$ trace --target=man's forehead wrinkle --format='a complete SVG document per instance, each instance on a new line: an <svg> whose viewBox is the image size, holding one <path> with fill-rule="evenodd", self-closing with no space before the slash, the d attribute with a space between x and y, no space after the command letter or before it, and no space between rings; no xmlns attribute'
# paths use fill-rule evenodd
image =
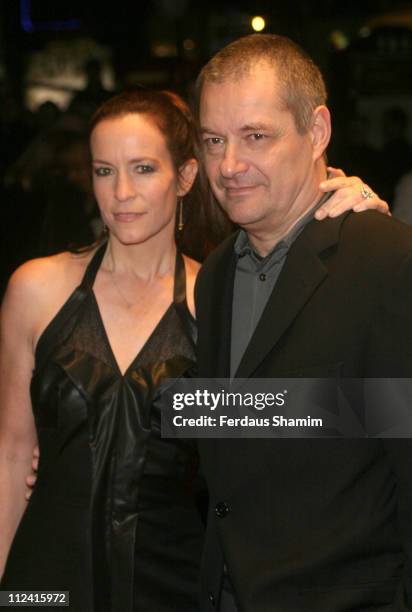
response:
<svg viewBox="0 0 412 612"><path fill-rule="evenodd" d="M205 104L201 109L200 118L200 128L201 132L208 132L215 131L218 127L227 129L236 127L237 130L244 132L253 129L268 129L273 127L275 113L284 111L277 103L277 100L265 96L263 99L253 91L236 91L225 97L224 103L220 109L219 104L211 95L209 104ZM232 96L236 99L236 108L233 108L233 112L228 117L227 104Z"/></svg>

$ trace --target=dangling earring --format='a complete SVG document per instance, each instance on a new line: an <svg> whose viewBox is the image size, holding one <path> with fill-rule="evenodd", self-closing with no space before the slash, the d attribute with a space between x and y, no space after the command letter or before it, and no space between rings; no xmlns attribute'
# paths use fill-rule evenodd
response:
<svg viewBox="0 0 412 612"><path fill-rule="evenodd" d="M180 198L178 204L179 209L178 212L178 231L180 232L182 231L184 226L183 213L183 198Z"/></svg>

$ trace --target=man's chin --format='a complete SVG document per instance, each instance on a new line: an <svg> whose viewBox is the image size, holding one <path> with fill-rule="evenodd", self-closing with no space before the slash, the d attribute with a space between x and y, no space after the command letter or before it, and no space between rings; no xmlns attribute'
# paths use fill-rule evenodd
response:
<svg viewBox="0 0 412 612"><path fill-rule="evenodd" d="M247 206L246 203L225 203L227 204L223 207L232 222L243 227L253 226L257 223L261 222L261 216Z"/></svg>

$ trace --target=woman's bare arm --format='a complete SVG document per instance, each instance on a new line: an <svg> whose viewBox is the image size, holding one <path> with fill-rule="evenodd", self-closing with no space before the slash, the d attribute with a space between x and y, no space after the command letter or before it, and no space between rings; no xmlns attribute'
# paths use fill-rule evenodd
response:
<svg viewBox="0 0 412 612"><path fill-rule="evenodd" d="M37 441L36 433L29 392L30 383L34 361L33 352L34 325L37 310L41 305L34 281L30 276L30 267L23 267L14 274L9 283L1 310L0 353L0 532L0 576L2 575L10 546L20 520L26 506L25 495L25 477L30 470L32 458L33 448Z"/></svg>
<svg viewBox="0 0 412 612"><path fill-rule="evenodd" d="M28 332L27 337L31 338L30 342L31 354L34 354L35 345L42 332L68 298L83 276L85 268L93 253L89 252L81 256L65 252L51 257L29 261L23 265L12 278L10 284L10 292L17 285L17 290L22 294L23 302L25 298L29 303L27 310L21 315L28 314ZM23 495L27 502L30 498L37 479L37 471L39 459L39 448L36 442L31 449L29 466L24 476L25 485ZM4 301L6 306L9 297L9 290ZM30 307L30 302L35 305L34 309ZM32 365L29 372L31 377Z"/></svg>

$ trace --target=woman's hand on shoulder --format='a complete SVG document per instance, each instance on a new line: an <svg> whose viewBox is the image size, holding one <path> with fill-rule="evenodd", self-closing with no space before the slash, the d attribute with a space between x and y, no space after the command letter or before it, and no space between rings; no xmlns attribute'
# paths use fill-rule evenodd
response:
<svg viewBox="0 0 412 612"><path fill-rule="evenodd" d="M388 204L383 200L360 178L355 176L347 177L343 171L339 169L328 167L329 178L320 184L320 189L325 193L334 192L324 205L317 210L315 214L316 219L321 220L327 217L336 217L348 210L352 210L356 212L360 212L373 209L385 214L390 214Z"/></svg>
<svg viewBox="0 0 412 612"><path fill-rule="evenodd" d="M186 291L187 301L188 307L193 317L195 317L194 290L197 275L201 266L200 263L184 255L185 268L186 272Z"/></svg>

